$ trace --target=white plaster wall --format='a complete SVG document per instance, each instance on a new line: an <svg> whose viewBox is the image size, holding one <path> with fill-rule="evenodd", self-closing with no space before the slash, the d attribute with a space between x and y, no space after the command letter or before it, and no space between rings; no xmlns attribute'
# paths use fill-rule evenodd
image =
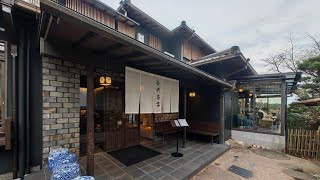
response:
<svg viewBox="0 0 320 180"><path fill-rule="evenodd" d="M281 150L283 150L285 147L285 136L276 135L257 133L233 130L231 131L232 139L233 139L244 142L247 144L252 145L257 145L262 146L268 149Z"/></svg>

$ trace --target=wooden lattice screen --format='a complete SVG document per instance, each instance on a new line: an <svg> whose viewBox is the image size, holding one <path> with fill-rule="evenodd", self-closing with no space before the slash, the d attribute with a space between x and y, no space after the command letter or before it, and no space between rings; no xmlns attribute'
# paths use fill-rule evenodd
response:
<svg viewBox="0 0 320 180"><path fill-rule="evenodd" d="M289 129L288 132L288 143L287 141L288 149L288 154L295 156L307 158L312 158L320 160L320 130L311 130L293 129Z"/></svg>

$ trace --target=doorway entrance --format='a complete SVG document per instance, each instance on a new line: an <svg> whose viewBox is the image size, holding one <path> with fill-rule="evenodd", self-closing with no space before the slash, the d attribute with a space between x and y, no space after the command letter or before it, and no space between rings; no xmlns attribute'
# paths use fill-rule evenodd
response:
<svg viewBox="0 0 320 180"><path fill-rule="evenodd" d="M99 83L99 78L97 75L95 82L95 88L94 92L95 96L95 113L94 132L94 136L95 152L109 151L139 144L139 123L137 115L126 115L124 112L124 80L119 80L122 78L113 78L112 86L101 86ZM81 76L80 81L80 155L86 155L86 140L87 116L86 118L87 110L87 89L86 85L87 77L85 76Z"/></svg>

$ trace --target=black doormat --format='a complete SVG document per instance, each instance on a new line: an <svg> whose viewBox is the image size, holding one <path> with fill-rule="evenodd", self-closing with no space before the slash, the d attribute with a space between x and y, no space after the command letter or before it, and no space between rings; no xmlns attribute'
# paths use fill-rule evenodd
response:
<svg viewBox="0 0 320 180"><path fill-rule="evenodd" d="M229 167L228 171L232 172L238 175L247 179L251 178L252 176L253 178L253 174L252 171L250 171L248 170L235 165L233 165Z"/></svg>
<svg viewBox="0 0 320 180"><path fill-rule="evenodd" d="M120 161L122 163L127 166L131 166L132 165L140 162L158 155L161 154L161 153L143 146L141 145L138 145L134 146L126 148L113 151L109 152L108 153L116 159Z"/></svg>

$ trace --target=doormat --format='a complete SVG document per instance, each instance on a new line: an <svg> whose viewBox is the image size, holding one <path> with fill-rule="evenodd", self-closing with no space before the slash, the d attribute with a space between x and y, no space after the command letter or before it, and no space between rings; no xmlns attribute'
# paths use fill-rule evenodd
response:
<svg viewBox="0 0 320 180"><path fill-rule="evenodd" d="M161 153L143 146L141 145L138 145L134 146L126 148L113 151L109 152L108 153L113 157L122 163L127 166L131 166L132 165L148 159L156 156L160 154L162 154Z"/></svg>
<svg viewBox="0 0 320 180"><path fill-rule="evenodd" d="M244 178L248 179L252 177L253 177L253 176L252 172L246 169L233 165L229 167L228 171L229 171L238 175Z"/></svg>

